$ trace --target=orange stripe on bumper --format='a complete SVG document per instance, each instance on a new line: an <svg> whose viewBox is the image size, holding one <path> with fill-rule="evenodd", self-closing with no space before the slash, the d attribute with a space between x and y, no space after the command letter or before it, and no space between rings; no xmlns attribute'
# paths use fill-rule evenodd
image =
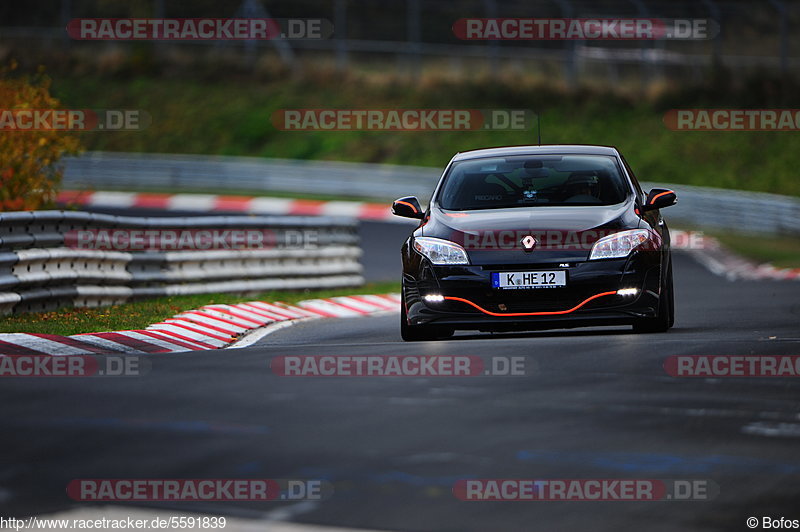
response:
<svg viewBox="0 0 800 532"><path fill-rule="evenodd" d="M449 296L444 297L445 300L457 301L465 303L488 315L500 317L534 316L561 315L571 313L579 309L591 301L598 298L610 295L616 295L617 291L610 291L594 295L586 299L571 309L559 311L536 312L520 313L498 313L489 311L466 299L457 297Z"/></svg>

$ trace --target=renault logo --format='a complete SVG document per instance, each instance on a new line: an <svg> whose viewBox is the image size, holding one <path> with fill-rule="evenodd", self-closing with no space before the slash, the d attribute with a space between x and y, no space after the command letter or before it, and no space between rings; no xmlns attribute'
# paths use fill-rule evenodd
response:
<svg viewBox="0 0 800 532"><path fill-rule="evenodd" d="M526 251L532 251L536 245L537 244L537 240L532 236L529 235L522 238L521 243Z"/></svg>

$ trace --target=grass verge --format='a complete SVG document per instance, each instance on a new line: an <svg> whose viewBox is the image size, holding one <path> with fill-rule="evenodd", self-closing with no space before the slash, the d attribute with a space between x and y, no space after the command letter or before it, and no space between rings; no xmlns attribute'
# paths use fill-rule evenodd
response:
<svg viewBox="0 0 800 532"><path fill-rule="evenodd" d="M244 296L229 294L209 294L167 297L102 308L80 309L67 308L49 312L13 315L0 319L0 333L22 332L27 333L53 334L66 336L83 333L137 329L142 329L153 323L159 322L180 312L212 304L231 304L257 300L293 303L306 299L321 298L336 296L399 292L400 284L396 282L385 282L381 283L369 283L361 287L330 290L282 291L265 292L254 296Z"/></svg>

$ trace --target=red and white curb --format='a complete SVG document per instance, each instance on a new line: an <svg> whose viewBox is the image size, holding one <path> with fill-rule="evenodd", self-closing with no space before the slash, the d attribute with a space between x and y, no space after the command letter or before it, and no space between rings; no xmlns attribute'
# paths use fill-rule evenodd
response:
<svg viewBox="0 0 800 532"><path fill-rule="evenodd" d="M735 254L728 250L712 237L704 237L704 245L699 249L687 249L698 262L711 272L717 275L722 276L730 280L792 280L796 281L800 280L800 268L777 268L769 264L757 264Z"/></svg>
<svg viewBox="0 0 800 532"><path fill-rule="evenodd" d="M0 334L0 355L81 355L121 353L138 354L168 353L215 349L231 346L246 334L270 325L285 324L302 319L310 319L356 317L387 312L399 312L400 294L383 294L379 295L358 295L306 300L293 305L278 302L270 303L259 301L229 305L215 304L183 312L173 317L139 330L79 334L70 336L26 333L14 333Z"/></svg>
<svg viewBox="0 0 800 532"><path fill-rule="evenodd" d="M232 196L200 194L141 193L112 191L82 191L66 190L58 194L57 202L62 205L73 205L110 208L145 208L169 211L232 212L251 214L304 216L342 216L363 220L401 222L409 223L410 220L392 216L389 203L373 203L349 201L329 201L268 197Z"/></svg>

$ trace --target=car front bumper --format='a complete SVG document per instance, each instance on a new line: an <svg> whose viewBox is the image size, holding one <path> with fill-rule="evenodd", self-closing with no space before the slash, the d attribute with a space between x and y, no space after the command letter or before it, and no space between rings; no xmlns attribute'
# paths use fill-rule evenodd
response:
<svg viewBox="0 0 800 532"><path fill-rule="evenodd" d="M411 325L443 325L459 329L498 330L516 330L550 328L565 328L598 325L630 324L641 318L654 317L657 313L661 287L661 262L659 253L642 252L625 259L617 259L573 262L566 266L557 264L436 266L422 260L415 276L404 274L403 289L408 319ZM567 274L566 287L508 290L492 288L491 273L505 271L534 271L539 270L564 270ZM617 291L625 288L635 288L639 291L633 296L618 295ZM431 301L424 298L431 295L444 297L443 301Z"/></svg>

